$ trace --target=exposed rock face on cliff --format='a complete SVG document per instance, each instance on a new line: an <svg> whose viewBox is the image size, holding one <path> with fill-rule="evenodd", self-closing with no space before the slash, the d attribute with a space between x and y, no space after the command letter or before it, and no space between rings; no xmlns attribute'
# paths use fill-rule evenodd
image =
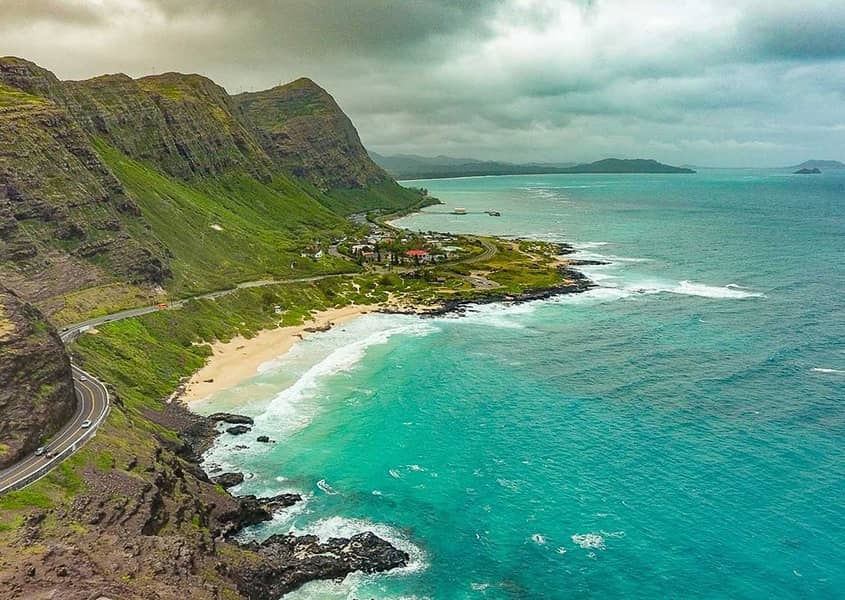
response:
<svg viewBox="0 0 845 600"><path fill-rule="evenodd" d="M78 119L92 135L101 136L132 159L151 161L167 174L184 179L221 174L234 170L243 171L265 181L271 177L272 164L255 138L238 116L236 107L224 89L205 77L171 73L134 80L124 75L112 75L79 82L67 82L66 88L79 108Z"/></svg>
<svg viewBox="0 0 845 600"><path fill-rule="evenodd" d="M107 284L124 286L121 293L138 297L188 281L185 287L200 290L214 268L201 262L216 260L237 263L245 278L279 274L271 271L255 273L255 266L275 257L277 265L288 265L299 255L304 236L349 226L338 214L378 208L402 209L419 201L421 197L399 186L369 158L353 125L326 91L305 78L264 92L231 97L223 88L203 76L171 73L134 79L118 73L81 81L62 81L36 64L14 57L0 58L0 273L7 285L52 316L72 294ZM187 220L192 236L179 229L178 220ZM279 249L289 250L290 256L280 256Z"/></svg>
<svg viewBox="0 0 845 600"><path fill-rule="evenodd" d="M57 334L38 311L4 288L0 287L0 468L6 467L37 448L44 437L55 432L72 417L76 405L69 359Z"/></svg>
<svg viewBox="0 0 845 600"><path fill-rule="evenodd" d="M218 600L222 598L273 600L310 580L339 578L355 571L371 573L406 565L409 556L371 533L321 543L312 536L277 535L262 543L239 544L231 537L243 528L272 519L273 511L282 510L302 500L297 494L284 494L270 498L234 497L220 491L193 462L180 456L195 456L198 448L176 446L161 438L156 444L137 444L130 448L111 447L106 465L86 467L85 484L69 504L46 510L33 509L15 536L0 545L0 597L81 600L104 597L110 598L176 600ZM213 436L211 424L194 415L170 414L168 423L180 420ZM96 446L111 432L105 430L86 447Z"/></svg>
<svg viewBox="0 0 845 600"><path fill-rule="evenodd" d="M336 188L362 188L390 180L390 176L372 161L362 144L355 128L329 93L306 77L265 91L237 95L233 98L247 118L260 133L260 138L266 151L279 167L306 179L324 191Z"/></svg>
<svg viewBox="0 0 845 600"><path fill-rule="evenodd" d="M0 59L0 273L7 284L30 300L38 300L115 280L161 282L169 275L165 249L143 233L144 226L138 207L118 180L99 158L87 136L65 107L50 98L72 105L61 84L48 72L24 61Z"/></svg>

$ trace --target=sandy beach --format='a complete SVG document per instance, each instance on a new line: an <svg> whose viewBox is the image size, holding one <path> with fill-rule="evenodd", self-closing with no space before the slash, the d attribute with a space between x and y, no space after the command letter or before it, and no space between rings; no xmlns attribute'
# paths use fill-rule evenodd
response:
<svg viewBox="0 0 845 600"><path fill-rule="evenodd" d="M301 325L284 327L259 332L255 337L249 339L238 336L227 342L217 342L212 344L213 354L204 366L194 374L179 397L191 409L220 390L227 389L256 374L260 365L274 359L288 351L295 343L314 333L314 329L324 330L347 322L359 316L376 310L378 305L351 305L318 312L308 321Z"/></svg>

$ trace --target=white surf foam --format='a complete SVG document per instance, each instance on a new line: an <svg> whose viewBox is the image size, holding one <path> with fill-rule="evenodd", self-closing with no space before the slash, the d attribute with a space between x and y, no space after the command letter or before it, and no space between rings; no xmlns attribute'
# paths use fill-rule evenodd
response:
<svg viewBox="0 0 845 600"><path fill-rule="evenodd" d="M543 535L539 533L536 533L531 536L531 538L536 544L541 545L545 545L547 542L547 538Z"/></svg>
<svg viewBox="0 0 845 600"><path fill-rule="evenodd" d="M813 372L828 374L845 374L845 370L842 370L830 368L814 367L816 368L809 369Z"/></svg>
<svg viewBox="0 0 845 600"><path fill-rule="evenodd" d="M673 282L650 280L637 280L630 277L626 279L619 269L627 263L651 262L648 258L625 257L595 252L595 249L608 245L608 242L599 241L595 242L581 242L572 245L577 251L573 256L578 259L597 260L610 262L606 265L585 265L576 267L599 286L622 289L627 294L633 293L646 294L665 293L721 299L742 299L766 296L735 283L730 283L724 286L717 286L685 280Z"/></svg>
<svg viewBox="0 0 845 600"><path fill-rule="evenodd" d="M684 280L680 282L677 286L664 290L671 293L704 297L711 298L729 298L738 299L758 297L764 297L764 294L750 291L741 288L735 284L730 284L726 286L722 287L707 285Z"/></svg>
<svg viewBox="0 0 845 600"><path fill-rule="evenodd" d="M325 479L322 479L317 482L317 487L325 493L329 495L337 495L338 493L334 488L327 483Z"/></svg>
<svg viewBox="0 0 845 600"><path fill-rule="evenodd" d="M300 528L294 527L292 531L298 535L316 535L323 543L331 538L348 538L363 532L371 532L390 543L399 549L407 552L410 558L408 565L402 568L393 570L379 576L388 576L405 575L423 570L427 567L427 558L425 552L397 530L387 525L374 523L361 519L354 519L334 516L310 523Z"/></svg>
<svg viewBox="0 0 845 600"><path fill-rule="evenodd" d="M333 350L324 358L312 366L292 385L278 393L271 401L263 414L255 419L255 430L271 431L277 434L280 432L289 434L307 425L313 417L314 410L304 410L303 400L312 397L323 380L339 373L351 370L366 354L368 348L387 343L394 335L425 336L438 330L431 323L417 319L402 319L405 323L372 332L361 339L357 339Z"/></svg>
<svg viewBox="0 0 845 600"><path fill-rule="evenodd" d="M536 309L536 303L528 302L516 304L501 304L497 303L469 306L462 315L443 317L452 320L459 319L461 323L482 325L492 327L508 329L524 329L525 325L518 319L521 316L533 313Z"/></svg>
<svg viewBox="0 0 845 600"><path fill-rule="evenodd" d="M605 542L604 537L598 534L590 533L585 534L575 534L571 536L572 541L581 548L586 549L605 549Z"/></svg>

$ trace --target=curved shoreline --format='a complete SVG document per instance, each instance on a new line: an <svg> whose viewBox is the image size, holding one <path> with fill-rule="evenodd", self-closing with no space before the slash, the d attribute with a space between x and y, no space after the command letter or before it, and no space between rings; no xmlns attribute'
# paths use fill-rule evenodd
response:
<svg viewBox="0 0 845 600"><path fill-rule="evenodd" d="M279 357L289 351L295 343L318 331L324 331L379 309L379 305L349 305L341 308L334 308L315 313L310 320L300 325L282 327L261 331L251 338L237 336L226 342L216 342L212 344L212 354L203 367L196 371L177 396L190 410L195 410L198 406L218 392L232 387L257 374L260 365Z"/></svg>
<svg viewBox="0 0 845 600"><path fill-rule="evenodd" d="M226 342L216 342L212 344L212 353L205 365L195 372L192 376L174 396L192 411L219 392L233 387L257 374L260 366L285 354L299 341L314 333L328 330L364 315L375 312L391 314L412 314L424 317L433 317L451 314L462 314L471 305L499 303L519 303L547 299L560 295L582 293L596 286L581 272L571 268L568 263L557 267L568 276L570 281L554 287L526 291L518 295L492 292L481 298L449 300L436 305L404 305L391 303L366 305L351 305L317 312L304 324L260 331L254 338L237 336Z"/></svg>

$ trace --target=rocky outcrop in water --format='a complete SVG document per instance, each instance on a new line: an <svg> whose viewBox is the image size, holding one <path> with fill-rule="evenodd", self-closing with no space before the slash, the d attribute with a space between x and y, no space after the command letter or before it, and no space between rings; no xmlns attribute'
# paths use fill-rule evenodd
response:
<svg viewBox="0 0 845 600"><path fill-rule="evenodd" d="M346 538L331 538L322 543L316 536L273 535L262 543L252 543L245 546L261 555L265 560L259 567L245 569L233 576L239 580L239 588L254 600L274 600L314 579L340 579L353 572L373 573L403 567L408 564L409 555L369 531Z"/></svg>
<svg viewBox="0 0 845 600"><path fill-rule="evenodd" d="M226 526L223 531L223 535L232 535L246 528L259 523L271 520L274 512L292 506L298 502L302 501L302 496L293 492L266 498L258 498L253 495L237 496L238 505L237 509L221 515L218 520Z"/></svg>
<svg viewBox="0 0 845 600"><path fill-rule="evenodd" d="M242 435L252 430L251 428L245 425L236 425L231 427L226 428L226 432L231 435L237 436L238 435Z"/></svg>
<svg viewBox="0 0 845 600"><path fill-rule="evenodd" d="M254 421L251 417L232 413L219 412L208 415L207 419L214 422L222 422L230 424L253 425Z"/></svg>
<svg viewBox="0 0 845 600"><path fill-rule="evenodd" d="M239 485L244 481L244 477L243 473L237 472L228 472L214 477L210 480L215 484L219 485L225 489Z"/></svg>

